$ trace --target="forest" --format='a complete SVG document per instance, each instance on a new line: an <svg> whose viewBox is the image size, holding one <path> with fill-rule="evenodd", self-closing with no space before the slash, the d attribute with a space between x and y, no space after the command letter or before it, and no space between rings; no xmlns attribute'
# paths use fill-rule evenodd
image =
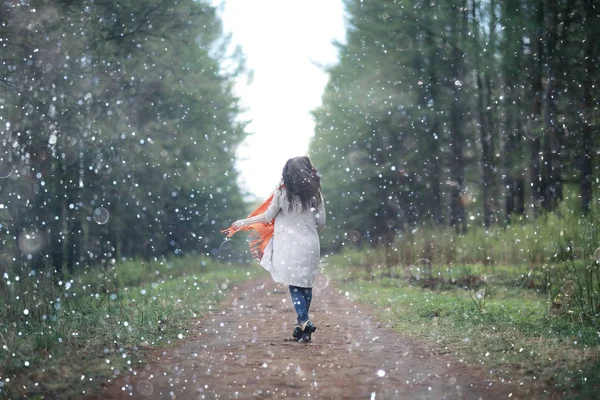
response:
<svg viewBox="0 0 600 400"><path fill-rule="evenodd" d="M495 380L527 385L525 398L537 391L593 399L598 389L600 306L599 154L600 94L600 0L345 0L346 38L336 43L338 62L321 67L330 75L319 106L312 113L316 127L307 153L320 174L328 224L321 234L322 278L347 298L377 308L376 317L401 334L470 365L484 364ZM251 263L244 239L226 240L221 231L256 206L241 187L236 151L251 134L235 87L251 76L244 53L224 31L218 2L206 0L7 0L0 2L0 365L0 398L80 398L120 375L142 369L151 352L189 337L190 322L213 313L235 285L262 278L260 269Z"/></svg>
<svg viewBox="0 0 600 400"><path fill-rule="evenodd" d="M542 213L555 211L565 197L577 197L576 209L585 215L593 206L593 189L597 184L598 172L593 161L598 149L598 127L600 112L597 95L599 51L593 40L599 35L599 3L592 1L428 1L356 1L345 1L347 13L347 42L338 44L341 61L329 69L330 80L323 96L323 106L313 112L317 126L311 149L315 163L322 169L326 196L337 213L333 231L358 231L375 243L390 243L397 231L424 224L453 226L458 233L465 233L469 227L506 225L518 217L534 218ZM339 246L342 236L329 239L335 249Z"/></svg>
<svg viewBox="0 0 600 400"><path fill-rule="evenodd" d="M326 260L328 272L360 301L381 309L381 321L392 321L398 332L477 363L485 363L498 379L514 380L513 366L528 373L518 381L529 388L534 379L558 391L558 398L595 398L597 390L598 340L600 301L600 215L598 205L600 100L598 96L600 49L595 42L600 35L600 1L495 0L425 1L346 0L346 41L338 43L339 62L327 68L330 76L320 107L313 111L316 125L310 155L322 175L324 197L329 210L328 229L322 233L322 246L331 254ZM531 390L524 398L548 398Z"/></svg>
<svg viewBox="0 0 600 400"><path fill-rule="evenodd" d="M2 264L20 263L28 270L47 268L61 275L64 269L73 272L86 266L134 258L148 259L191 252L215 256L222 239L221 221L231 219L233 210L245 207L234 166L236 148L246 135L232 87L235 78L244 72L244 61L240 51L232 49L222 31L216 9L206 2L124 1L3 1L0 16L2 37L0 103L0 215Z"/></svg>

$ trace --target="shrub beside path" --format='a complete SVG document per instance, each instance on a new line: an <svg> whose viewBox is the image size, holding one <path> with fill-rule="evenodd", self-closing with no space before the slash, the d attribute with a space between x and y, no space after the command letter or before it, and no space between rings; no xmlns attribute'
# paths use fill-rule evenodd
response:
<svg viewBox="0 0 600 400"><path fill-rule="evenodd" d="M123 374L115 382L104 386L95 398L118 399L288 398L409 399L512 399L555 398L534 387L522 388L516 382L499 382L483 367L462 364L450 354L433 354L417 343L395 332L388 324L377 322L368 306L356 304L321 278L315 287L311 316L318 328L309 345L290 341L295 316L286 288L266 280L254 280L233 288L219 310L192 322L185 339L172 348L155 351L147 364L135 367L134 371Z"/></svg>

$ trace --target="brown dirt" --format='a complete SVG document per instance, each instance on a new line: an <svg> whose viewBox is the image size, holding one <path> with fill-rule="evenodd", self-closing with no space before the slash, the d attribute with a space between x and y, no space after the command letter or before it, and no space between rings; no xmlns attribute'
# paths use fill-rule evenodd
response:
<svg viewBox="0 0 600 400"><path fill-rule="evenodd" d="M441 355L433 354L417 343L395 332L387 325L376 321L367 307L356 304L323 280L315 285L310 317L318 327L310 344L289 341L296 317L286 288L266 280L249 282L233 289L220 310L193 322L194 333L175 348L156 351L148 364L105 387L96 395L95 399L164 399L297 398L301 397L345 399L512 399L555 398L534 387L523 387L514 382L500 382L493 380L493 375L480 367L465 365L448 354Z"/></svg>

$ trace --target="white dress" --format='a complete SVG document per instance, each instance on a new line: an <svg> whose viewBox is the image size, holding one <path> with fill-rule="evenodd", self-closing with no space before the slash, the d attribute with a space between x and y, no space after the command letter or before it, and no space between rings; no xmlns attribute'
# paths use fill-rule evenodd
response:
<svg viewBox="0 0 600 400"><path fill-rule="evenodd" d="M273 237L267 246L260 264L271 273L272 278L279 283L306 288L311 288L317 274L320 255L320 244L318 232L325 224L326 218L323 200L318 207L304 211L298 198L293 201L293 205L290 211L286 189L282 188L275 191L272 201L268 208L263 214L240 221L244 226L259 222L267 223L275 219Z"/></svg>

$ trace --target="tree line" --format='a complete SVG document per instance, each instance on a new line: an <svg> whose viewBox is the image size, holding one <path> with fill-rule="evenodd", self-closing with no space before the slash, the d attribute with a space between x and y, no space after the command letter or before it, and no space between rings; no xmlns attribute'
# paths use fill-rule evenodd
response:
<svg viewBox="0 0 600 400"><path fill-rule="evenodd" d="M61 273L65 267L72 272L87 264L115 262L124 258L150 258L193 252L215 255L222 240L222 222L233 219L244 205L234 166L235 147L246 137L244 124L238 118L240 111L232 89L235 78L246 71L240 51L231 51L216 9L209 1L180 0L110 1L73 0L57 1L4 1L0 6L0 248L3 266L26 265L31 269L49 268Z"/></svg>
<svg viewBox="0 0 600 400"><path fill-rule="evenodd" d="M398 231L422 224L454 226L459 233L474 225L488 226L509 224L515 216L532 217L555 209L566 196L578 196L581 213L590 212L598 172L593 158L598 149L598 126L600 119L598 91L600 51L594 40L600 36L600 2L595 0L570 0L562 2L547 0L462 0L458 1L400 0L346 0L347 26L346 43L337 43L340 62L329 68L330 79L324 93L322 106L314 111L316 129L310 152L323 177L324 193L330 207L333 241L338 243L357 233L376 242L390 242Z"/></svg>

